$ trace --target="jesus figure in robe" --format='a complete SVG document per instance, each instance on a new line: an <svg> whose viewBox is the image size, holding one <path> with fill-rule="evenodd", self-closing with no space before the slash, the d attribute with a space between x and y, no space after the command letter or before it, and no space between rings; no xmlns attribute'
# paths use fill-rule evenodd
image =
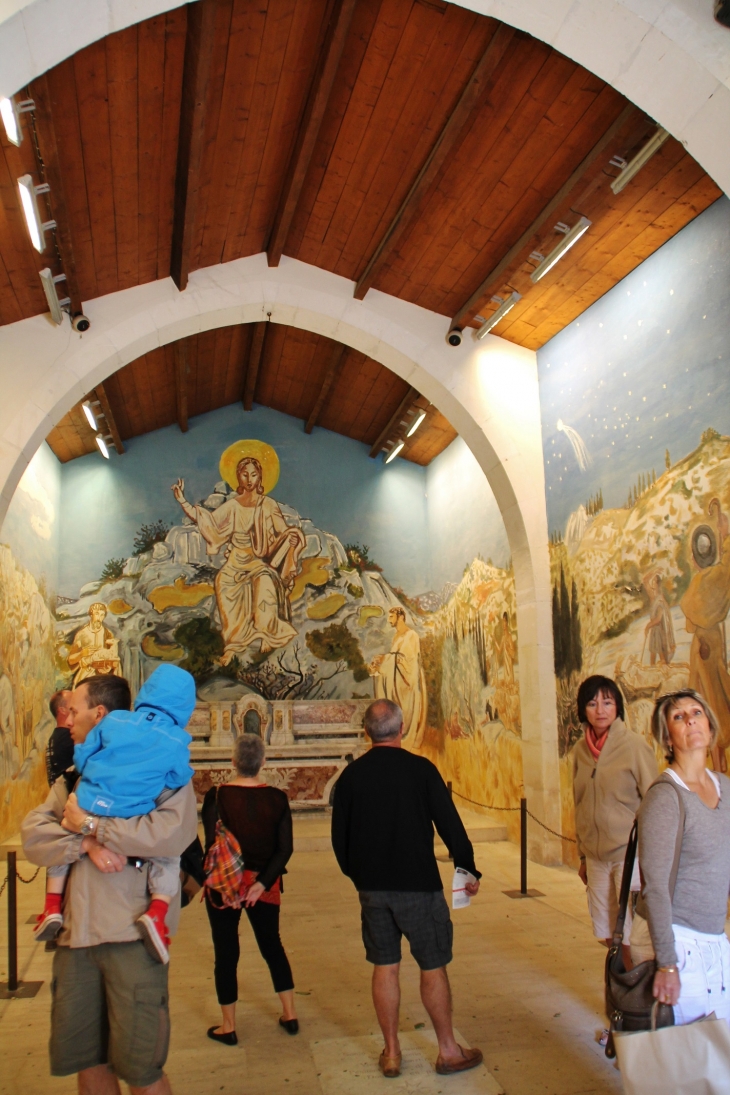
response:
<svg viewBox="0 0 730 1095"><path fill-rule="evenodd" d="M419 635L406 625L405 612L401 607L390 608L388 615L389 622L395 629L395 636L389 653L376 656L370 664L369 671L374 680L376 698L386 698L397 704L403 712L403 737L411 747L421 746L427 719L427 704L426 681L421 662Z"/></svg>
<svg viewBox="0 0 730 1095"><path fill-rule="evenodd" d="M263 654L287 644L298 634L292 624L289 595L299 569L298 561L307 540L301 530L287 525L278 503L264 493L262 464L255 457L242 458L236 468L237 494L212 512L201 506L193 506L184 498L184 482L180 478L171 489L186 515L194 521L206 542L208 555L217 555L227 544L226 559L215 579L215 590L224 643L224 651L219 663L226 665L258 640Z"/></svg>

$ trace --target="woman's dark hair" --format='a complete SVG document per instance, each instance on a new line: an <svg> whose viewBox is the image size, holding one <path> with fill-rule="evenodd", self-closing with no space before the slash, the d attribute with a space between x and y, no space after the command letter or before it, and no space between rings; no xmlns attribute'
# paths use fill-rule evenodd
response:
<svg viewBox="0 0 730 1095"><path fill-rule="evenodd" d="M582 682L578 689L577 700L578 718L581 723L587 723L586 707L600 692L611 695L615 700L618 718L624 719L624 704L623 697L615 681L602 675L593 675Z"/></svg>

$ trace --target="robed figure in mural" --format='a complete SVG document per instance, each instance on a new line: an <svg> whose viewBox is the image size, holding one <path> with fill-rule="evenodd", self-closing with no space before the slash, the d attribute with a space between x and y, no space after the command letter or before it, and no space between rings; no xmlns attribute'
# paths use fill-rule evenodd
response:
<svg viewBox="0 0 730 1095"><path fill-rule="evenodd" d="M118 641L109 629L104 626L104 620L107 614L107 606L102 602L95 602L89 608L89 623L77 631L69 651L67 659L70 668L75 671L72 687L76 688L82 681L97 675L122 675L121 664L118 649Z"/></svg>
<svg viewBox="0 0 730 1095"><path fill-rule="evenodd" d="M220 468L223 476L237 493L214 511L190 504L184 497L184 482L180 478L171 489L186 515L195 522L207 545L207 553L214 556L226 548L226 559L215 579L215 590L224 644L221 664L226 665L258 640L263 654L287 644L298 634L292 624L289 596L299 569L299 559L307 541L300 529L288 526L277 502L268 495L278 479L279 463L274 450L263 442L243 441L231 446L222 456Z"/></svg>
<svg viewBox="0 0 730 1095"><path fill-rule="evenodd" d="M395 636L389 653L374 657L368 670L374 679L376 698L386 698L397 704L403 712L404 738L410 746L418 747L422 742L427 716L427 699L425 675L421 664L420 641L418 634L406 624L405 611L398 607L389 609L388 621L395 630Z"/></svg>
<svg viewBox="0 0 730 1095"><path fill-rule="evenodd" d="M645 629L645 635L647 639L650 658L650 665L654 666L657 660L669 666L676 649L676 646L670 608L663 591L660 572L654 571L645 577L644 584L650 599L650 617Z"/></svg>
<svg viewBox="0 0 730 1095"><path fill-rule="evenodd" d="M730 744L730 678L727 667L725 620L730 610L730 540L728 518L718 507L718 536L720 547L720 559L715 565L704 565L704 560L695 560L701 568L693 577L680 603L686 618L686 631L691 634L689 687L702 695L717 716L721 732L712 753L715 769L725 772L727 768L725 750Z"/></svg>

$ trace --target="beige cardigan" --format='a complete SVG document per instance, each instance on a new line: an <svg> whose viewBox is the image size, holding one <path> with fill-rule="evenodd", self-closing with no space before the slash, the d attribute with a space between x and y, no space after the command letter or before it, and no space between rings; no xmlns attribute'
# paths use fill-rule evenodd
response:
<svg viewBox="0 0 730 1095"><path fill-rule="evenodd" d="M579 855L606 862L619 862L623 859L636 813L647 790L658 777L658 766L654 752L643 737L627 728L621 719L616 719L610 728L607 740L596 762L583 735L572 750L576 835Z"/></svg>
<svg viewBox="0 0 730 1095"><path fill-rule="evenodd" d="M140 938L135 922L149 904L146 865L141 871L128 864L121 872L110 874L101 873L80 849L83 838L62 828L60 822L68 795L65 782L62 777L53 785L45 802L27 815L22 826L22 843L29 862L46 867L66 863L71 865L64 897L64 925L58 939L59 945L76 948L108 943L132 942ZM123 855L142 858L179 856L195 838L197 831L197 814L195 794L191 783L165 798L149 815L125 819L108 817L99 825L98 836L108 848ZM176 928L180 909L179 894L171 903L167 924L173 934Z"/></svg>

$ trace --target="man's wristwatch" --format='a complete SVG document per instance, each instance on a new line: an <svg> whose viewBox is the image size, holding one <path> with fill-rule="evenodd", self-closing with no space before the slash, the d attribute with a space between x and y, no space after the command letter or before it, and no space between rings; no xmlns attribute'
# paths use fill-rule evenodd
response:
<svg viewBox="0 0 730 1095"><path fill-rule="evenodd" d="M91 836L95 834L98 823L98 819L92 815L87 815L82 823L80 831L81 835L86 836Z"/></svg>

